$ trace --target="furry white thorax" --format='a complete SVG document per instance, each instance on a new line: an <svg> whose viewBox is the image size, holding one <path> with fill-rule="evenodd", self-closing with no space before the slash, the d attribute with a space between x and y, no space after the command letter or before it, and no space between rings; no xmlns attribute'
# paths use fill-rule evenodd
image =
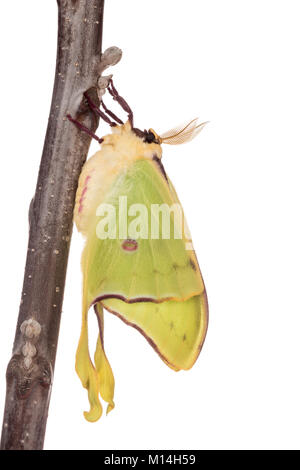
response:
<svg viewBox="0 0 300 470"><path fill-rule="evenodd" d="M141 159L148 159L152 160L154 156L161 158L162 154L162 150L159 144L145 142L132 131L130 123L128 122L123 125L117 126L112 128L112 133L105 136L100 151L96 152L83 166L76 195L76 200L74 212L74 220L79 231L85 236L89 229L97 207L102 201L116 176L123 171L136 160Z"/></svg>

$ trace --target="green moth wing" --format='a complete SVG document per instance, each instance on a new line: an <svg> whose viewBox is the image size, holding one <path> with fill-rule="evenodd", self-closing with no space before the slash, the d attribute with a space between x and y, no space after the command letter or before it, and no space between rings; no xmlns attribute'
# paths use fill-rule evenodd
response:
<svg viewBox="0 0 300 470"><path fill-rule="evenodd" d="M102 311L103 307L120 317L124 322L134 327L141 332L168 366L175 370L190 369L199 355L206 334L208 319L208 309L205 289L195 253L190 247L190 240L182 232L183 215L180 211L181 207L174 189L159 161L140 158L118 173L101 204L102 208L114 207L113 211L105 217L103 211L98 210L90 227L82 260L82 267L84 279L83 308L84 321L86 322L89 306L94 305L103 330ZM113 395L114 381L110 366L106 358L101 337L97 345L94 367L90 359L89 367L82 366L87 355L87 330L83 327L82 333L77 353L77 371L84 385L89 391L91 410L86 416L91 421L98 419L102 412L98 394L109 403L108 411L113 408ZM175 207L169 214L169 222L166 226L167 237L162 222L163 216L158 208ZM130 237L133 227L140 237ZM120 206L126 201L126 210ZM124 223L128 232L124 234ZM153 237L153 220L155 228ZM181 238L177 237L181 230Z"/></svg>
<svg viewBox="0 0 300 470"><path fill-rule="evenodd" d="M181 229L175 228L183 219L183 213L177 215L172 212L168 213L168 208L173 206L176 213L181 209L172 188L155 163L145 159L140 159L119 175L114 182L110 191L102 203L102 208L106 205L116 208L113 216L116 221L116 230L113 230L112 238L99 239L99 223L100 217L96 218L88 236L83 258L83 271L86 278L87 292L87 301L89 305L105 298L112 297L119 297L129 302L139 301L144 298L158 302L170 299L181 301L194 295L203 293L204 286L200 271L194 251L186 249L189 243ZM126 239L120 237L119 223L124 208L120 207L120 198L126 198L128 214L125 223L128 229L130 239L131 208L144 212L140 218L148 228L147 233L141 233L142 238L136 239L136 250L126 246ZM157 220L158 215L152 210L153 206L162 207L167 211L166 217L170 214L170 228L163 234L163 222ZM158 239L152 238L153 218L158 227ZM182 238L175 238L175 232Z"/></svg>
<svg viewBox="0 0 300 470"><path fill-rule="evenodd" d="M115 298L103 300L102 304L106 309L120 317L124 322L140 331L163 360L169 367L177 371L181 369L190 369L196 360L200 352L205 336L207 328L207 307L206 296L202 294L190 297L186 300L180 301L168 300L160 303L148 302L136 302L130 304Z"/></svg>

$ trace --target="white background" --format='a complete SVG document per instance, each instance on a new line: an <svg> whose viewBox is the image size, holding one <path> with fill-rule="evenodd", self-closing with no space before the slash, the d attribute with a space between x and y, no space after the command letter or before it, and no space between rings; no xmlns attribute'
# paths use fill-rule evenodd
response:
<svg viewBox="0 0 300 470"><path fill-rule="evenodd" d="M186 213L208 292L210 311L210 325L205 345L198 361L191 371L175 373L166 367L141 335L110 314L106 314L106 348L116 379L115 411L95 424L87 423L81 414L88 406L86 393L74 371L74 357L80 330L81 290L80 257L83 241L75 229L72 241L54 383L45 445L45 449L299 449L300 395L300 301L299 297L300 241L299 207L300 133L299 2L290 0L198 0L164 0L140 1L106 0L104 46L119 45L125 53L121 62L114 70L115 83L134 109L137 127L152 127L160 132L195 116L211 122L196 140L184 146L164 148L164 164L175 185ZM0 2L1 83L1 248L0 409L2 413L5 393L4 377L12 346L22 285L27 242L27 211L35 186L50 104L56 56L57 9L55 0L20 0L16 2ZM107 127L102 123L97 134L107 133Z"/></svg>

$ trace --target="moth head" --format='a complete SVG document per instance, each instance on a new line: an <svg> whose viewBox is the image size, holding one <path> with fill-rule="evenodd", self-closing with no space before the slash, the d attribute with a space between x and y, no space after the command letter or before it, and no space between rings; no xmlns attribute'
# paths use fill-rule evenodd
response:
<svg viewBox="0 0 300 470"><path fill-rule="evenodd" d="M137 128L132 128L133 132L141 139L142 139L144 143L150 144L154 144L161 145L161 140L157 133L152 129L146 130L143 131Z"/></svg>
<svg viewBox="0 0 300 470"><path fill-rule="evenodd" d="M199 134L204 127L208 123L205 122L198 124L198 120L197 118L189 122L176 127L160 135L155 131L151 128L143 131L134 127L132 130L144 143L149 144L149 149L158 145L161 146L162 144L177 145L185 143L190 141Z"/></svg>
<svg viewBox="0 0 300 470"><path fill-rule="evenodd" d="M162 141L161 139L155 131L151 128L147 131L145 129L144 134L144 141L148 143L153 143L161 145Z"/></svg>

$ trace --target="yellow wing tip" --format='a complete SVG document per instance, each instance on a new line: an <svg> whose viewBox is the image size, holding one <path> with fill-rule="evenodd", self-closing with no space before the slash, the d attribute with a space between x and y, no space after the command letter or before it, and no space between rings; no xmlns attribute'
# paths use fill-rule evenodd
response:
<svg viewBox="0 0 300 470"><path fill-rule="evenodd" d="M115 405L113 401L112 403L111 403L107 406L106 415L108 415L115 407Z"/></svg>
<svg viewBox="0 0 300 470"><path fill-rule="evenodd" d="M102 416L103 412L101 404L99 402L99 405L95 405L91 407L90 411L84 411L83 414L85 419L89 422L93 423L98 421ZM107 405L106 414L107 416L115 407L115 405L113 401Z"/></svg>
<svg viewBox="0 0 300 470"><path fill-rule="evenodd" d="M99 420L101 418L102 414L102 407L100 403L100 406L94 405L96 406L91 407L90 411L86 412L88 411L83 412L84 418L89 422L95 422Z"/></svg>

